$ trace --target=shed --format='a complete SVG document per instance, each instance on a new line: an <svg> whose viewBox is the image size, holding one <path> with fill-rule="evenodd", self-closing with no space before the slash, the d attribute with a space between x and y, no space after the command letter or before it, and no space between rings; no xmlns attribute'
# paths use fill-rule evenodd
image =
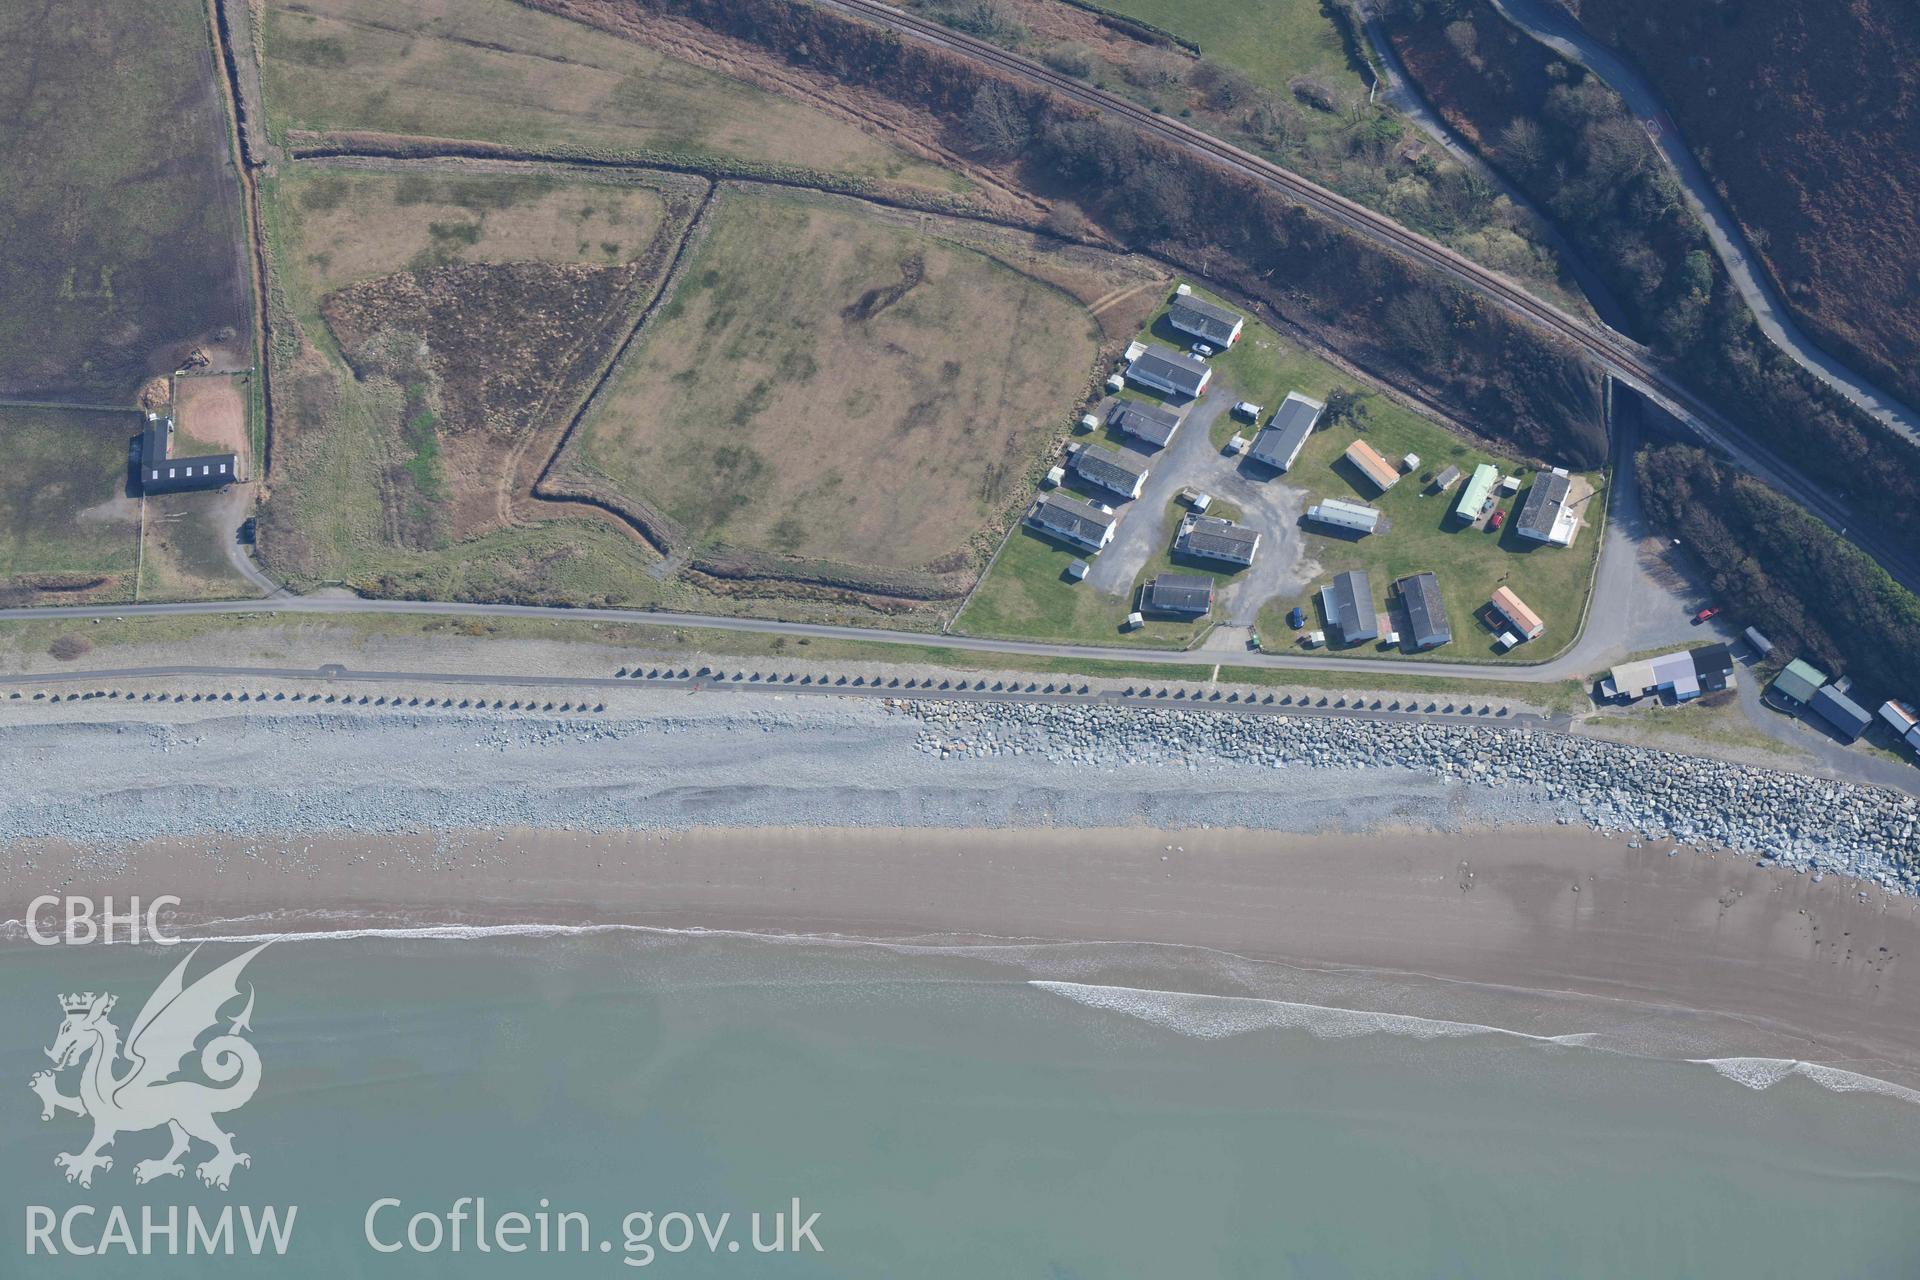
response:
<svg viewBox="0 0 1920 1280"><path fill-rule="evenodd" d="M1462 474L1457 466L1449 465L1436 475L1433 483L1434 489L1438 492L1447 491L1460 481Z"/></svg>
<svg viewBox="0 0 1920 1280"><path fill-rule="evenodd" d="M1771 689L1792 704L1803 705L1809 702L1815 693L1827 680L1826 674L1803 660L1795 657L1774 680Z"/></svg>
<svg viewBox="0 0 1920 1280"><path fill-rule="evenodd" d="M1745 638L1757 657L1764 658L1772 653L1775 646L1771 640L1754 627L1750 626L1743 631Z"/></svg>
<svg viewBox="0 0 1920 1280"><path fill-rule="evenodd" d="M1817 690L1807 704L1810 710L1828 725L1847 743L1855 742L1864 734L1871 723L1871 716L1852 699L1829 683Z"/></svg>
<svg viewBox="0 0 1920 1280"><path fill-rule="evenodd" d="M1076 582L1084 580L1090 571L1090 567L1085 560L1074 559L1067 567L1066 576L1071 580Z"/></svg>

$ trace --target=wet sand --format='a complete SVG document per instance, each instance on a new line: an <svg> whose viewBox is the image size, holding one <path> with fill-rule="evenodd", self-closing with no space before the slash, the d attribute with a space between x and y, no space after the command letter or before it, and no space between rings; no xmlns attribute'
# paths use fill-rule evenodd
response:
<svg viewBox="0 0 1920 1280"><path fill-rule="evenodd" d="M1897 969L1920 950L1920 903L1831 875L1818 882L1721 855L1613 840L1571 829L1301 836L1231 830L807 830L644 833L473 832L420 838L334 836L283 841L167 839L109 854L43 842L14 848L3 877L11 919L39 892L181 897L183 932L205 935L433 925L627 925L965 944L988 942L1149 944L1131 949L1027 946L1033 976L1281 999L1483 1023L1540 1035L1592 1034L1607 1046L1666 1055L1794 1057L1920 1086L1920 984L1900 981Z"/></svg>

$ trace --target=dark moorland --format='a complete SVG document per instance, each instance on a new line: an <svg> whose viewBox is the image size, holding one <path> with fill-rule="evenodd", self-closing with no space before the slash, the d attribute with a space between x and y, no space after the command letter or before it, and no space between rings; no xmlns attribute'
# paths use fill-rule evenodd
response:
<svg viewBox="0 0 1920 1280"><path fill-rule="evenodd" d="M1912 403L1920 400L1920 10L1909 0L1847 0L1843 3L1775 0L1675 4L1667 0L1578 0L1570 5L1590 32L1631 58L1663 98L1706 168L1715 176L1798 315L1821 343Z"/></svg>
<svg viewBox="0 0 1920 1280"><path fill-rule="evenodd" d="M129 403L144 376L173 369L195 343L228 340L248 325L240 199L227 143L205 7L197 0L65 0L61 3L0 5L0 149L6 156L0 194L0 395Z"/></svg>

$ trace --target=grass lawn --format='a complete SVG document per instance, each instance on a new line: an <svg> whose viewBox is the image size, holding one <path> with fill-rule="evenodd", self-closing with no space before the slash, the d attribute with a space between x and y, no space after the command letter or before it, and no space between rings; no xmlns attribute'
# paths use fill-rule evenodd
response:
<svg viewBox="0 0 1920 1280"><path fill-rule="evenodd" d="M84 589L88 600L123 592L130 599L138 551L139 500L125 496L128 475L127 442L143 425L137 414L0 407L0 438L5 439L9 463L0 473L0 587L12 592L46 585Z"/></svg>
<svg viewBox="0 0 1920 1280"><path fill-rule="evenodd" d="M1285 479L1308 490L1315 500L1334 497L1364 502L1382 509L1392 526L1389 531L1350 541L1306 527L1308 553L1320 568L1306 596L1276 599L1263 609L1258 627L1269 645L1292 637L1283 615L1297 604L1306 608L1313 626L1321 625L1314 594L1338 572L1359 568L1369 572L1377 609L1384 609L1389 585L1397 578L1426 570L1438 575L1454 637L1453 642L1427 654L1401 655L1417 661L1500 661L1521 664L1548 660L1577 638L1603 532L1597 527L1583 527L1571 549L1532 543L1514 532L1515 511L1528 489L1500 504L1508 513L1505 527L1496 534L1461 525L1450 514L1458 489L1442 495L1427 494L1421 476L1451 464L1469 475L1476 463L1489 462L1509 474L1517 464L1427 422L1381 414L1372 418L1363 438L1391 460L1411 451L1421 457L1421 467L1380 495L1343 460L1343 451L1360 433L1345 425L1315 432ZM1504 655L1495 652L1494 634L1474 618L1496 587L1508 586L1546 622L1546 633ZM1593 520L1604 507L1604 476L1594 472ZM1371 643L1340 651L1362 656L1389 656Z"/></svg>
<svg viewBox="0 0 1920 1280"><path fill-rule="evenodd" d="M199 0L68 0L60 5L0 5L0 34L9 55L0 61L0 101L7 104L6 164L0 173L0 376L0 396L129 404L144 377L175 367L189 345L249 324L240 202L211 53L206 6Z"/></svg>
<svg viewBox="0 0 1920 1280"><path fill-rule="evenodd" d="M1102 0L1106 8L1153 24L1198 43L1204 56L1239 71L1261 85L1285 96L1290 79L1307 74L1365 97L1367 84L1348 63L1339 30L1319 0Z"/></svg>
<svg viewBox="0 0 1920 1280"><path fill-rule="evenodd" d="M1125 630L1125 617L1135 606L1132 593L1124 601L1097 593L1084 583L1069 582L1064 573L1072 560L1089 558L1085 552L1048 539L1023 526L1014 532L956 623L956 629L968 635L1002 638L1034 638L1138 648L1182 649L1200 633L1204 624L1149 618L1139 630ZM1144 513L1134 511L1126 518L1139 519Z"/></svg>
<svg viewBox="0 0 1920 1280"><path fill-rule="evenodd" d="M270 133L278 141L290 130L370 130L409 135L482 140L536 149L725 160L780 171L807 169L859 178L895 180L940 190L959 190L965 180L906 154L834 117L601 30L503 0L421 0L401 6L377 0L270 0L265 27L265 91Z"/></svg>
<svg viewBox="0 0 1920 1280"><path fill-rule="evenodd" d="M941 236L939 220L899 217L850 200L730 190L713 211L699 248L578 435L571 456L628 498L667 516L689 541L889 569L958 568L970 563L979 537L1018 499L1083 389L1096 355L1099 330L1085 308L1065 293Z"/></svg>

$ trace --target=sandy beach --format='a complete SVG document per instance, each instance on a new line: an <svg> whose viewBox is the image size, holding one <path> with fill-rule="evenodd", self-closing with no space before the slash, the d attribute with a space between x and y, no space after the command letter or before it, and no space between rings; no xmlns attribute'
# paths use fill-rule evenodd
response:
<svg viewBox="0 0 1920 1280"><path fill-rule="evenodd" d="M50 887L93 895L180 896L183 933L201 936L435 926L612 925L914 941L1024 963L1036 977L1269 999L1479 1023L1662 1056L1799 1058L1920 1087L1920 990L1897 979L1902 960L1920 949L1920 902L1841 879L1784 875L1726 855L1658 849L1559 828L1438 833L1406 830L1318 837L1230 830L841 830L810 828L619 834L477 831L429 837L301 837L280 841L168 838L112 855L43 841L14 849L5 878L7 902Z"/></svg>

